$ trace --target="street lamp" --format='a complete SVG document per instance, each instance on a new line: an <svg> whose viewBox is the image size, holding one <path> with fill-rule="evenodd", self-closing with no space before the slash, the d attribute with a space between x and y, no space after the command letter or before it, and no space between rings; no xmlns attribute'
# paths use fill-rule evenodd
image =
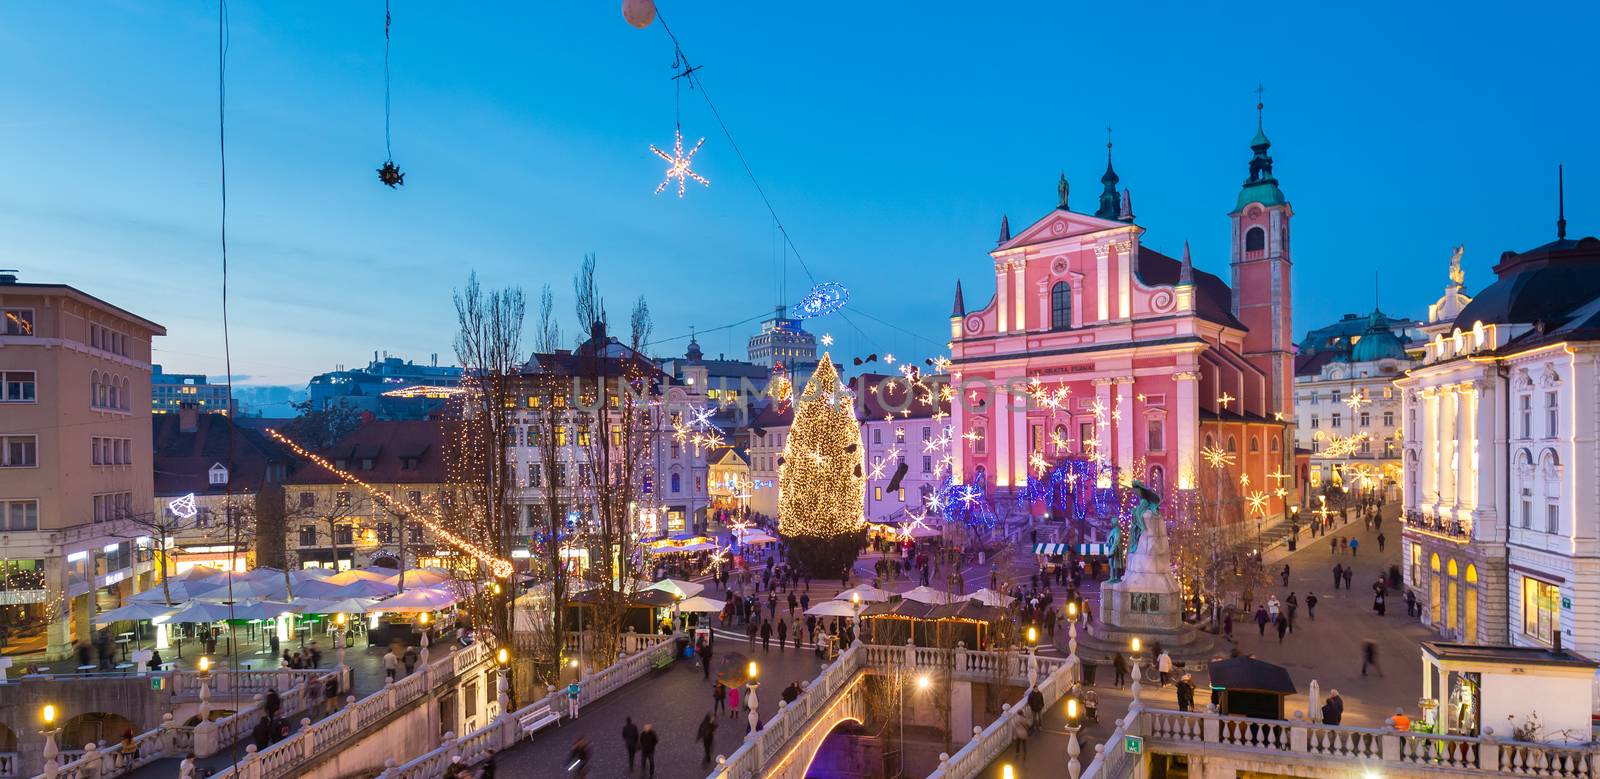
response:
<svg viewBox="0 0 1600 779"><path fill-rule="evenodd" d="M41 732L45 739L45 744L43 749L44 769L44 776L48 779L55 779L59 768L57 761L60 752L55 739L60 730L54 726L59 712L54 704L45 704L41 710L41 719L44 726Z"/></svg>
<svg viewBox="0 0 1600 779"><path fill-rule="evenodd" d="M337 660L338 664L342 669L345 665L345 651L347 643L347 615L343 613L335 614L335 622L336 626L335 637L335 645L337 653Z"/></svg>
<svg viewBox="0 0 1600 779"><path fill-rule="evenodd" d="M1026 638L1028 645L1028 667L1027 671L1030 689L1037 685L1037 661L1036 654L1038 634L1036 626L1029 625L1026 631Z"/></svg>
<svg viewBox="0 0 1600 779"><path fill-rule="evenodd" d="M1007 763L1002 766L1001 773L1001 779L1016 779L1016 774L1015 770L1011 764Z"/></svg>
<svg viewBox="0 0 1600 779"><path fill-rule="evenodd" d="M747 721L749 726L748 734L753 736L756 732L759 721L759 701L757 695L759 667L756 661L750 660L747 667L747 693L745 697L745 701L749 709Z"/></svg>
<svg viewBox="0 0 1600 779"><path fill-rule="evenodd" d="M510 654L508 648L503 646L496 652L496 660L498 668L497 687L497 701L501 715L508 714L511 710L511 703L509 693L509 668Z"/></svg>
<svg viewBox="0 0 1600 779"><path fill-rule="evenodd" d="M1067 749L1069 757L1068 767L1070 779L1078 779L1081 773L1081 764L1079 760L1080 750L1078 735L1082 725L1083 709L1082 703L1076 695L1070 695L1066 698L1065 713L1065 721L1068 738L1068 745Z"/></svg>
<svg viewBox="0 0 1600 779"><path fill-rule="evenodd" d="M1131 692L1136 705L1139 701L1139 697L1141 689L1140 655L1142 648L1142 642L1139 637L1135 636L1130 639L1130 647L1132 658L1132 675Z"/></svg>

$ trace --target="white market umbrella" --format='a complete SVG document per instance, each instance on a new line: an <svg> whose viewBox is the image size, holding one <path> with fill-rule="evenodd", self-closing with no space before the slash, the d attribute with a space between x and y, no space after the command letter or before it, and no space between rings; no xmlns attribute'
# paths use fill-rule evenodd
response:
<svg viewBox="0 0 1600 779"><path fill-rule="evenodd" d="M352 569L340 572L323 580L338 584L346 584L358 580L364 580L382 582L390 580L396 573L395 569L389 568L363 568L359 569Z"/></svg>
<svg viewBox="0 0 1600 779"><path fill-rule="evenodd" d="M246 572L239 574L240 578L258 581L275 579L279 581L283 581L285 572L279 568L253 568Z"/></svg>
<svg viewBox="0 0 1600 779"><path fill-rule="evenodd" d="M198 596L199 599L216 602L224 602L230 600L237 602L249 599L272 598L285 598L287 593L279 571L279 578L275 580L266 578L252 579L234 578L230 586L223 577L213 580L222 582Z"/></svg>
<svg viewBox="0 0 1600 779"><path fill-rule="evenodd" d="M348 598L378 598L396 594L395 585L364 579L358 579L341 585L330 580L310 581L296 587L295 594L301 597L325 600L336 600Z"/></svg>
<svg viewBox="0 0 1600 779"><path fill-rule="evenodd" d="M977 600L985 605L1003 608L1008 607L1012 599L1008 596L988 588L984 588L960 597L966 600Z"/></svg>
<svg viewBox="0 0 1600 779"><path fill-rule="evenodd" d="M432 586L450 581L453 577L446 572L435 569L406 570L403 575L405 586L409 588ZM403 576L398 572L383 580L383 583L389 585L392 591Z"/></svg>
<svg viewBox="0 0 1600 779"><path fill-rule="evenodd" d="M859 595L859 600L863 602L887 602L892 594L887 591L866 584L862 584L841 592L835 596L835 600L851 601L853 595Z"/></svg>
<svg viewBox="0 0 1600 779"><path fill-rule="evenodd" d="M205 579L216 576L224 572L220 569L214 568L209 566L197 565L182 573L167 578L174 580L192 581Z"/></svg>
<svg viewBox="0 0 1600 779"><path fill-rule="evenodd" d="M305 606L296 603L264 600L254 600L246 602L235 604L232 619L245 620L268 620L275 619L286 613L292 614L301 612Z"/></svg>
<svg viewBox="0 0 1600 779"><path fill-rule="evenodd" d="M919 586L902 594L902 598L919 602L938 605L951 603L951 595L947 592L926 586Z"/></svg>
<svg viewBox="0 0 1600 779"><path fill-rule="evenodd" d="M1308 702L1308 709L1307 714L1310 721L1314 723L1321 723L1321 716L1320 686L1318 681L1314 679L1309 683Z"/></svg>
<svg viewBox="0 0 1600 779"><path fill-rule="evenodd" d="M115 609L108 610L97 615L94 619L96 626L102 626L121 621L138 621L155 620L173 613L177 607L156 603L134 602Z"/></svg>
<svg viewBox="0 0 1600 779"><path fill-rule="evenodd" d="M821 602L811 607L804 612L806 615L822 617L852 617L856 615L855 607L849 601L833 600Z"/></svg>
<svg viewBox="0 0 1600 779"><path fill-rule="evenodd" d="M459 598L452 592L437 588L421 588L412 590L388 599L374 603L366 608L367 613L378 611L389 613L415 613L436 611L453 605Z"/></svg>
<svg viewBox="0 0 1600 779"><path fill-rule="evenodd" d="M324 600L308 599L298 602L303 608L300 613L325 615L332 614L364 614L371 605L380 602L376 599L355 597L333 600Z"/></svg>
<svg viewBox="0 0 1600 779"><path fill-rule="evenodd" d="M776 538L764 532L756 531L747 534L739 538L739 543L747 546L768 544L777 542Z"/></svg>
<svg viewBox="0 0 1600 779"><path fill-rule="evenodd" d="M670 594L676 597L686 599L700 594L706 588L702 585L689 581L666 578L649 585L643 589L650 590L659 590Z"/></svg>
<svg viewBox="0 0 1600 779"><path fill-rule="evenodd" d="M208 623L221 621L234 618L228 605L217 603L201 601L194 601L187 604L172 615L167 621L174 624L191 623Z"/></svg>
<svg viewBox="0 0 1600 779"><path fill-rule="evenodd" d="M193 580L169 579L164 586L159 582L147 590L141 591L127 600L131 603L165 603L169 592L173 602L172 607L176 607L214 589L215 585L210 578L198 578Z"/></svg>
<svg viewBox="0 0 1600 779"><path fill-rule="evenodd" d="M902 530L912 538L925 538L934 537L942 535L942 530L923 524L912 524L908 530Z"/></svg>
<svg viewBox="0 0 1600 779"><path fill-rule="evenodd" d="M711 613L722 612L726 602L702 596L694 596L677 603L677 609L681 612L690 612Z"/></svg>
<svg viewBox="0 0 1600 779"><path fill-rule="evenodd" d="M297 585L303 583L313 581L321 581L336 575L336 572L330 569L318 567L308 568L297 569L290 572L290 580Z"/></svg>

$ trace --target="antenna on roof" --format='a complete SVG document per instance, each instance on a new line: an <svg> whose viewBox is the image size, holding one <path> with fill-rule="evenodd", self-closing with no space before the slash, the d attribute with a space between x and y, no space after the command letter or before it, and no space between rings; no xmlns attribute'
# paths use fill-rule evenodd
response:
<svg viewBox="0 0 1600 779"><path fill-rule="evenodd" d="M1558 163L1558 218L1557 222L1558 236L1558 240L1565 239L1566 233L1566 221L1564 217L1564 177L1563 166Z"/></svg>

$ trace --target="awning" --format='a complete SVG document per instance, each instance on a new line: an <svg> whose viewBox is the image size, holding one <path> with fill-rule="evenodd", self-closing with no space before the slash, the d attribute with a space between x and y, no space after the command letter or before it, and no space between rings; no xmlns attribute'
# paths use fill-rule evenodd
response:
<svg viewBox="0 0 1600 779"><path fill-rule="evenodd" d="M1036 543L1034 547L1034 553L1038 555L1066 555L1073 549L1074 545L1061 543ZM1092 556L1103 556L1107 555L1106 545L1102 543L1085 543L1076 545L1076 552L1081 555Z"/></svg>

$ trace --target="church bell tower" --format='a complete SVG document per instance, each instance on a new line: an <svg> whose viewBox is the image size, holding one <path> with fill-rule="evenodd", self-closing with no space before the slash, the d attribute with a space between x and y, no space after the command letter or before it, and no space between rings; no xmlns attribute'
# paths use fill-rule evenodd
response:
<svg viewBox="0 0 1600 779"><path fill-rule="evenodd" d="M1244 356L1269 378L1267 412L1281 414L1292 421L1293 365L1290 223L1293 212L1274 175L1269 141L1264 132L1262 120L1263 104L1258 100L1258 129L1250 144L1253 153L1249 165L1249 172L1232 211L1231 260L1234 315L1249 329L1244 341Z"/></svg>

